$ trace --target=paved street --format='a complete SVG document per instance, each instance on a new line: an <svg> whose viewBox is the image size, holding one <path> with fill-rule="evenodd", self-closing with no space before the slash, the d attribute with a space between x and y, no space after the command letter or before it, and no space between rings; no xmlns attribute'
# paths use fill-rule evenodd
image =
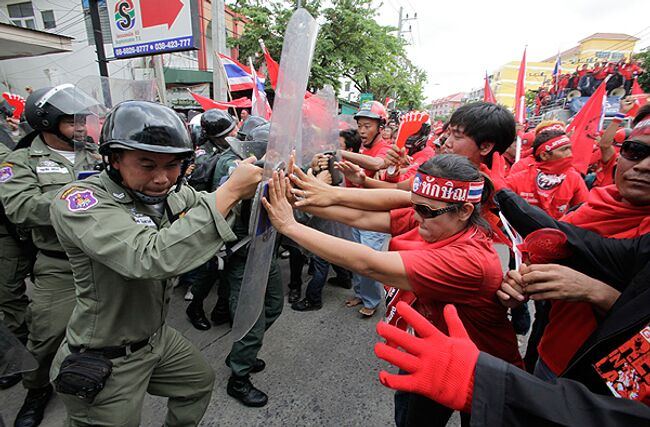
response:
<svg viewBox="0 0 650 427"><path fill-rule="evenodd" d="M213 366L217 377L210 405L201 426L388 426L393 425L393 393L378 382L378 370L388 365L375 357L372 349L377 337L373 329L380 316L369 320L360 318L356 309L344 307L343 301L352 292L327 285L324 291L324 307L319 311L302 313L291 310L287 303L282 315L267 334L260 356L267 362L266 370L253 376L253 383L269 395L269 404L262 409L247 408L228 396L225 391L229 373L224 361L229 349L228 326L220 326L205 332L194 330L186 319L182 290L177 289L168 320L170 324L180 330L201 349ZM12 426L14 417L24 398L24 390L19 384L11 389L0 392L0 412L6 424ZM142 415L142 426L159 426L163 424L166 407L166 399L147 396ZM65 415L63 404L56 397L48 407L43 427L61 426ZM289 275L287 261L282 261L283 279L287 284ZM206 305L206 310L211 310L214 299L214 292ZM459 425L455 417L450 425Z"/></svg>

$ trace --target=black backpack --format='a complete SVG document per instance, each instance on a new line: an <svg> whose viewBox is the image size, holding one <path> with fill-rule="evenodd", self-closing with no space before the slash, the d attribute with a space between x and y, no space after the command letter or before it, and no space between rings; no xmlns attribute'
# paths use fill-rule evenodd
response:
<svg viewBox="0 0 650 427"><path fill-rule="evenodd" d="M198 191L212 191L214 175L217 163L223 152L216 152L211 154L208 160L204 161L198 165L196 167L190 176L188 180L189 185Z"/></svg>

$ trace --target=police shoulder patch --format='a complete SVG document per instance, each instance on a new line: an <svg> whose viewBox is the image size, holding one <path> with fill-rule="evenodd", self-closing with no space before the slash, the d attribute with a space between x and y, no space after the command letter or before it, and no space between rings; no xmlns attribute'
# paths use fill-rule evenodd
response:
<svg viewBox="0 0 650 427"><path fill-rule="evenodd" d="M0 165L0 183L3 183L9 181L14 176L12 166L14 165L11 163L3 163L1 164Z"/></svg>
<svg viewBox="0 0 650 427"><path fill-rule="evenodd" d="M98 200L95 196L92 190L73 186L64 192L61 198L67 201L68 210L73 212L78 211L85 211L98 204Z"/></svg>

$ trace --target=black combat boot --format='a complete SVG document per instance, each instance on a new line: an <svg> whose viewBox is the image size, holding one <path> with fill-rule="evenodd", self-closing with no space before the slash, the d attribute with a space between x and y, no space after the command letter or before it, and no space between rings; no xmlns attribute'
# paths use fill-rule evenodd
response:
<svg viewBox="0 0 650 427"><path fill-rule="evenodd" d="M8 389L8 388L12 387L22 380L22 374L20 373L15 373L10 375L4 376L0 378L0 390Z"/></svg>
<svg viewBox="0 0 650 427"><path fill-rule="evenodd" d="M28 389L28 390L25 400L16 417L14 424L15 427L33 427L38 426L42 422L45 409L53 393L53 389L51 385L36 389Z"/></svg>
<svg viewBox="0 0 650 427"><path fill-rule="evenodd" d="M207 330L211 328L211 325L209 321L206 316L202 306L202 301L193 301L187 306L186 313L191 323L196 329L201 330Z"/></svg>
<svg viewBox="0 0 650 427"><path fill-rule="evenodd" d="M253 386L248 375L243 377L232 375L229 379L227 387L227 393L242 403L243 405L251 407L262 407L266 405L268 401L267 395Z"/></svg>
<svg viewBox="0 0 650 427"><path fill-rule="evenodd" d="M211 313L211 320L215 326L228 323L231 323L230 314L228 303L227 299L219 298L214 308Z"/></svg>

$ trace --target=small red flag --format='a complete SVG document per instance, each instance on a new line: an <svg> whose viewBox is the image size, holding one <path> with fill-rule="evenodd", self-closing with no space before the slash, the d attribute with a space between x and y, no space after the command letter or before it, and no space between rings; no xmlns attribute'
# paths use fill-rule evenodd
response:
<svg viewBox="0 0 650 427"><path fill-rule="evenodd" d="M484 97L484 102L492 103L496 104L497 102L493 92L492 91L490 86L488 76L486 71L485 76Z"/></svg>
<svg viewBox="0 0 650 427"><path fill-rule="evenodd" d="M648 97L644 96L644 92L638 83L638 81L635 77L631 91L631 96L637 96L635 104L632 108L626 115L630 117L634 117L638 112L640 108L648 103Z"/></svg>
<svg viewBox="0 0 650 427"><path fill-rule="evenodd" d="M248 97L240 98L236 99L230 102L218 102L198 94L191 92L191 94L194 98L201 106L205 110L213 109L215 108L223 110L227 110L229 108L251 108L251 101Z"/></svg>
<svg viewBox="0 0 650 427"><path fill-rule="evenodd" d="M276 89L279 71L279 65L271 56L268 50L265 45L261 43L264 51L264 55L268 74L273 90Z"/></svg>
<svg viewBox="0 0 650 427"><path fill-rule="evenodd" d="M524 124L526 120L525 90L526 64L526 49L525 47L522 59L519 69L517 81L516 85L515 102L515 119L518 124Z"/></svg>
<svg viewBox="0 0 650 427"><path fill-rule="evenodd" d="M606 79L591 96L586 103L574 117L572 122L566 128L567 133L573 132L570 138L571 142L573 158L573 166L578 172L584 175L587 171L593 150L594 143L599 135L599 129L602 113L603 115L603 102L605 98L606 90Z"/></svg>

